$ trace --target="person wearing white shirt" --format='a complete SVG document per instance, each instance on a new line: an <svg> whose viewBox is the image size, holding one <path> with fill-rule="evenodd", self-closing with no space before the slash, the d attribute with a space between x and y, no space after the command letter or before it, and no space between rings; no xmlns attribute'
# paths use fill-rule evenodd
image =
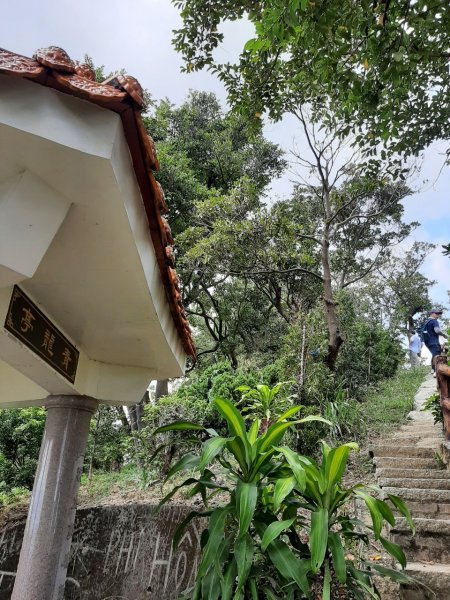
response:
<svg viewBox="0 0 450 600"><path fill-rule="evenodd" d="M409 341L409 354L411 367L416 367L420 365L420 355L422 347L422 341L415 331L411 337Z"/></svg>

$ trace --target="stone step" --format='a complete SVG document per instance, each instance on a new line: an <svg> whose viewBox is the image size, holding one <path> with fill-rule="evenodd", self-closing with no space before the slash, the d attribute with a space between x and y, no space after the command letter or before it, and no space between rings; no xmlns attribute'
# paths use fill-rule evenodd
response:
<svg viewBox="0 0 450 600"><path fill-rule="evenodd" d="M434 434L438 434L442 433L442 426L436 425L415 421L400 428L396 431L395 435L402 434L410 432L418 432L425 435Z"/></svg>
<svg viewBox="0 0 450 600"><path fill-rule="evenodd" d="M421 427L426 431L441 430L443 427L439 424L435 425L433 421L433 417L428 417L428 416L424 419L411 419L406 423L397 429L396 432L401 431L405 431L414 427ZM421 411L415 411L414 412L415 417L418 412L420 413ZM422 413L422 416L426 414Z"/></svg>
<svg viewBox="0 0 450 600"><path fill-rule="evenodd" d="M407 506L411 513L414 519L422 518L431 519L435 518L440 519L450 519L450 503L434 502L417 502L409 500L407 502Z"/></svg>
<svg viewBox="0 0 450 600"><path fill-rule="evenodd" d="M382 445L374 446L370 449L369 454L374 457L389 457L396 458L394 457L423 458L433 458L436 452L436 448L432 448L424 447L426 448L419 447L409 444L402 445L400 444L386 444Z"/></svg>
<svg viewBox="0 0 450 600"><path fill-rule="evenodd" d="M416 532L416 535L435 534L440 534L443 536L450 536L450 514L448 514L446 518L415 518L413 519ZM391 528L391 532L397 533L401 532L406 533L410 533L410 529L407 520L403 516L396 519L395 526ZM449 552L450 550L450 544L449 546Z"/></svg>
<svg viewBox="0 0 450 600"><path fill-rule="evenodd" d="M397 436L390 438L386 440L386 444L397 446L398 445L404 445L404 444L422 447L438 448L444 440L444 436L429 435L429 436L421 434L420 435L412 434L401 436Z"/></svg>
<svg viewBox="0 0 450 600"><path fill-rule="evenodd" d="M402 457L389 457L375 456L373 461L377 468L394 468L417 469L431 469L441 470L440 464L434 456L432 458Z"/></svg>
<svg viewBox="0 0 450 600"><path fill-rule="evenodd" d="M376 472L377 478L400 478L423 479L450 479L450 470L434 468L432 469L396 468L386 468L377 468Z"/></svg>
<svg viewBox="0 0 450 600"><path fill-rule="evenodd" d="M379 486L383 488L387 487L406 488L410 488L440 490L450 490L450 479L441 478L443 479L434 478L430 480L429 478L419 479L400 477L392 478L380 477L378 481Z"/></svg>
<svg viewBox="0 0 450 600"><path fill-rule="evenodd" d="M412 562L407 564L406 574L423 583L426 587L410 584L402 584L400 591L400 596L401 600L449 600L450 580L450 565L444 564L430 564L418 562Z"/></svg>
<svg viewBox="0 0 450 600"><path fill-rule="evenodd" d="M410 501L428 503L450 503L450 490L423 489L392 487L384 487L383 490L386 494L392 494L398 496L408 503Z"/></svg>

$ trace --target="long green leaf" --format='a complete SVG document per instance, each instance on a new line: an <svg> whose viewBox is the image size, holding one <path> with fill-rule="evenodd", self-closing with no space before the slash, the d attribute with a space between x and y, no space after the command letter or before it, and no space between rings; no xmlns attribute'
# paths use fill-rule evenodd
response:
<svg viewBox="0 0 450 600"><path fill-rule="evenodd" d="M274 487L273 498L273 510L276 512L279 508L284 500L291 492L294 488L296 484L296 478L293 476L290 477L277 479L276 483Z"/></svg>
<svg viewBox="0 0 450 600"><path fill-rule="evenodd" d="M390 508L383 500L377 499L376 502L380 512L385 520L392 526L396 525L395 524L395 517L391 509Z"/></svg>
<svg viewBox="0 0 450 600"><path fill-rule="evenodd" d="M405 568L407 563L405 555L403 549L398 545L380 536L380 540L385 549L399 562L403 569Z"/></svg>
<svg viewBox="0 0 450 600"><path fill-rule="evenodd" d="M224 530L227 516L231 510L230 507L221 507L216 509L215 509L210 518L208 529L208 540L203 550L202 557L199 568L197 578L200 579L205 575L213 563L216 557L217 551L224 536Z"/></svg>
<svg viewBox="0 0 450 600"><path fill-rule="evenodd" d="M168 481L172 476L180 471L184 470L193 469L197 468L200 460L199 456L192 454L187 454L181 458L169 471L166 477L165 481Z"/></svg>
<svg viewBox="0 0 450 600"><path fill-rule="evenodd" d="M255 483L246 483L239 479L236 489L236 501L239 518L239 531L238 536L242 536L246 534L252 521L256 506L258 493L257 487Z"/></svg>
<svg viewBox="0 0 450 600"><path fill-rule="evenodd" d="M221 582L221 600L231 600L233 593L235 582L237 575L237 565L234 557L225 570L223 578Z"/></svg>
<svg viewBox="0 0 450 600"><path fill-rule="evenodd" d="M347 574L344 548L343 548L339 534L335 532L330 532L328 536L328 540L332 555L333 563L334 570L339 581L344 584L347 578Z"/></svg>
<svg viewBox="0 0 450 600"><path fill-rule="evenodd" d="M320 569L323 563L325 556L327 547L328 535L328 510L325 508L321 508L311 513L311 527L309 540L311 553L311 568L313 573L317 573Z"/></svg>
<svg viewBox="0 0 450 600"><path fill-rule="evenodd" d="M240 437L243 441L247 439L246 434L246 430L244 421L240 413L232 403L228 400L223 398L218 397L214 399L216 407L228 423L232 435Z"/></svg>
<svg viewBox="0 0 450 600"><path fill-rule="evenodd" d="M247 459L247 455L246 448L241 438L237 437L229 439L226 445L229 450L233 455L237 461L245 477L248 473L249 469L249 463Z"/></svg>
<svg viewBox="0 0 450 600"><path fill-rule="evenodd" d="M256 582L254 578L250 578L252 579L249 579L249 584L248 586L250 591L251 599L252 600L258 600L258 590Z"/></svg>
<svg viewBox="0 0 450 600"><path fill-rule="evenodd" d="M301 405L295 405L287 410L278 418L276 422L281 422L291 417L301 410L303 408L305 408Z"/></svg>
<svg viewBox="0 0 450 600"><path fill-rule="evenodd" d="M396 495L388 494L388 498L397 509L406 519L410 528L414 535L415 531L415 526L410 512L408 508L402 499Z"/></svg>
<svg viewBox="0 0 450 600"><path fill-rule="evenodd" d="M281 575L283 577L290 581L295 581L302 592L308 597L310 594L308 578L307 576L310 566L309 562L299 559L284 542L277 539L268 545L267 552L272 563Z"/></svg>
<svg viewBox="0 0 450 600"><path fill-rule="evenodd" d="M383 522L383 517L379 510L376 499L371 496L365 492L358 489L354 489L356 495L363 499L369 511L372 520L375 539L379 539L381 533Z"/></svg>
<svg viewBox="0 0 450 600"><path fill-rule="evenodd" d="M380 573L384 577L388 577L395 582L408 584L415 580L402 571L397 570L388 568L381 565L371 564L371 569L373 569Z"/></svg>
<svg viewBox="0 0 450 600"><path fill-rule="evenodd" d="M343 445L331 450L328 454L325 465L326 475L329 489L341 480L341 479L346 467L350 448L348 445Z"/></svg>
<svg viewBox="0 0 450 600"><path fill-rule="evenodd" d="M172 543L173 549L176 549L184 532L186 528L192 520L192 519L200 517L206 517L211 515L212 511L203 512L197 511L190 511L187 515L176 528L173 536Z"/></svg>
<svg viewBox="0 0 450 600"><path fill-rule="evenodd" d="M162 506L168 502L181 488L189 485L193 485L198 483L198 480L194 478L188 478L188 479L173 488L165 497L161 499L156 509L158 511L160 510Z"/></svg>
<svg viewBox="0 0 450 600"><path fill-rule="evenodd" d="M269 450L274 446L278 444L284 435L286 430L294 426L296 422L287 422L275 423L271 425L265 434L258 442L258 452L263 453Z"/></svg>
<svg viewBox="0 0 450 600"><path fill-rule="evenodd" d="M235 559L237 564L238 578L236 590L234 598L236 599L240 597L240 594L244 587L250 573L255 549L251 536L247 534L238 539L235 546Z"/></svg>
<svg viewBox="0 0 450 600"><path fill-rule="evenodd" d="M255 442L257 438L261 422L260 419L255 419L252 424L249 430L248 437L248 441L252 446Z"/></svg>
<svg viewBox="0 0 450 600"><path fill-rule="evenodd" d="M169 424L160 427L155 430L153 434L163 433L169 431L184 431L191 430L200 431L204 430L204 427L198 424L186 421L176 421Z"/></svg>
<svg viewBox="0 0 450 600"><path fill-rule="evenodd" d="M220 580L219 573L214 568L210 568L206 575L202 579L202 598L206 598L209 600L218 600L220 596Z"/></svg>
<svg viewBox="0 0 450 600"><path fill-rule="evenodd" d="M249 480L254 480L258 475L261 471L262 467L268 462L273 454L274 454L275 450L273 447L272 449L264 453L260 453L256 460L252 463L251 467L251 471L249 475ZM256 444L252 447L255 448Z"/></svg>
<svg viewBox="0 0 450 600"><path fill-rule="evenodd" d="M290 519L281 521L275 521L268 526L264 533L261 543L261 550L265 551L270 543L280 536L280 534L287 529L296 521L295 517Z"/></svg>
<svg viewBox="0 0 450 600"><path fill-rule="evenodd" d="M295 478L300 491L302 492L305 490L306 480L306 474L304 466L297 453L287 447L277 447L276 450L282 453L285 457L292 471Z"/></svg>
<svg viewBox="0 0 450 600"><path fill-rule="evenodd" d="M202 452L198 466L198 470L202 471L207 465L211 463L216 456L220 453L228 441L231 441L227 438L219 437L214 437L204 442Z"/></svg>

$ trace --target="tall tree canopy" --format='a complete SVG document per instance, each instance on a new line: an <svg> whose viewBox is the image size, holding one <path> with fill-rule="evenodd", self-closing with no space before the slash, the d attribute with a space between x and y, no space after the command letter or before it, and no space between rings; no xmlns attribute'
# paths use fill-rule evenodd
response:
<svg viewBox="0 0 450 600"><path fill-rule="evenodd" d="M360 141L386 141L391 149L408 154L417 152L436 139L450 139L450 13L447 0L172 0L181 12L184 26L175 32L175 47L183 55L186 71L208 68L216 72L226 85L231 103L248 113L259 116L266 109L272 118L277 119L294 108L309 102L323 117L330 108L351 125L365 126L360 133ZM221 28L223 22L247 18L255 26L254 36L248 40L236 63L218 63L214 51L225 40Z"/></svg>
<svg viewBox="0 0 450 600"><path fill-rule="evenodd" d="M250 127L242 116L224 113L215 95L211 93L191 91L187 99L180 107L176 107L166 100L159 103L144 121L157 145L161 169L158 176L168 197L170 209L170 224L175 235L183 230L189 222L194 201L207 198L212 190L227 192L243 177L250 177L257 192L261 194L271 180L280 175L286 165L281 148L264 138L261 127Z"/></svg>

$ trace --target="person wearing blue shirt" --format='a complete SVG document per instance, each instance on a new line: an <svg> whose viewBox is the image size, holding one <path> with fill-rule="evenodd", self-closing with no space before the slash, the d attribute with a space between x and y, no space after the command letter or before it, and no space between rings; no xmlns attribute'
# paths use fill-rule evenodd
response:
<svg viewBox="0 0 450 600"><path fill-rule="evenodd" d="M431 353L432 357L431 361L432 373L435 374L434 358L441 354L442 349L439 340L439 336L441 336L448 340L448 335L441 330L437 319L442 314L442 310L436 309L429 310L429 319L426 324L426 331L427 335L425 338L425 344Z"/></svg>

